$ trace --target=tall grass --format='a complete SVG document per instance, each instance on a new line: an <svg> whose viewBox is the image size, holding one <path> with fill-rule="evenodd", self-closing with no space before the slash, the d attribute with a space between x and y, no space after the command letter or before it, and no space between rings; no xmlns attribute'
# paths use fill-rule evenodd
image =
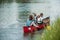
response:
<svg viewBox="0 0 60 40"><path fill-rule="evenodd" d="M40 40L60 40L60 18L57 18L55 22L51 25L51 30L47 30L45 29L41 37L40 36Z"/></svg>

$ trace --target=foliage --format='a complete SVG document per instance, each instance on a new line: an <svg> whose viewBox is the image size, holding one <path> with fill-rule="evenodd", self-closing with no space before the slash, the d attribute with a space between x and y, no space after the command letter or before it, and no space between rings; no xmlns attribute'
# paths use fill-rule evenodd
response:
<svg viewBox="0 0 60 40"><path fill-rule="evenodd" d="M44 32L41 37L41 40L60 40L60 18L57 18L57 19L54 23L53 25L52 23L51 30L46 30L45 28Z"/></svg>

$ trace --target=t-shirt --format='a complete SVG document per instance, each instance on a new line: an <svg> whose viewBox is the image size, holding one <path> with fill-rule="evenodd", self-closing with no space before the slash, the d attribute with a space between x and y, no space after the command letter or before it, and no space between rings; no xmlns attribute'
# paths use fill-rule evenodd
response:
<svg viewBox="0 0 60 40"><path fill-rule="evenodd" d="M29 26L27 27L34 25L32 26L38 27L34 22L33 20L27 20L26 25L27 26Z"/></svg>
<svg viewBox="0 0 60 40"><path fill-rule="evenodd" d="M30 26L33 21L34 20L27 20L26 25L26 26Z"/></svg>
<svg viewBox="0 0 60 40"><path fill-rule="evenodd" d="M43 19L43 17L41 17L37 19L38 24L39 23L42 23Z"/></svg>

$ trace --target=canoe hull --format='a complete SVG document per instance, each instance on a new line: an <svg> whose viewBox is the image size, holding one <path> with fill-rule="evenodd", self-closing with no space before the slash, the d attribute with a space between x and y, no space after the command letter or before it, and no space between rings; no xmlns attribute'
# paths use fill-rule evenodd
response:
<svg viewBox="0 0 60 40"><path fill-rule="evenodd" d="M38 27L30 26L31 27L24 26L23 29L24 33L30 33L34 32L39 29L39 30L44 29L44 24L40 24L42 25L38 25Z"/></svg>

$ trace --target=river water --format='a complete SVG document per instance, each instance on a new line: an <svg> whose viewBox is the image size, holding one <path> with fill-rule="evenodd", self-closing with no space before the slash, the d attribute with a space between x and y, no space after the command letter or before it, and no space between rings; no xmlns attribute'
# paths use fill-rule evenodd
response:
<svg viewBox="0 0 60 40"><path fill-rule="evenodd" d="M59 12L60 14L60 7L59 9L60 5L60 0L52 0L54 1L50 0L52 1L48 1L45 3L46 2L42 3L16 3L15 1L11 3L1 3L0 6L0 40L35 40L35 38L39 35L40 35L40 33L38 34L33 35L35 36L31 36L27 35L29 36L24 36L23 33L23 27L26 23L26 19L27 19L29 14L35 13L38 14L42 12L43 12L45 17L48 16L50 16L51 22L55 20L55 18L58 18L56 17L60 15Z"/></svg>

